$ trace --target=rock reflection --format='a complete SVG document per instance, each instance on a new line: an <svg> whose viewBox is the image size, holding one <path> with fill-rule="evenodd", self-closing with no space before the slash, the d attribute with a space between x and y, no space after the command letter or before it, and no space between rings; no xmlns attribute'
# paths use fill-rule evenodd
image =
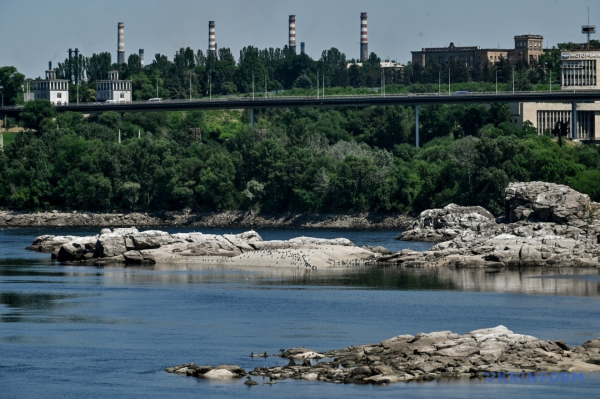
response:
<svg viewBox="0 0 600 399"><path fill-rule="evenodd" d="M366 266L313 271L302 269L280 269L268 267L260 268L253 267L232 269L221 265L198 265L165 264L135 268L124 268L120 266L104 266L104 284L150 283L187 284L210 283L247 283L277 286L297 285L379 289L384 290L437 290L487 292L506 292L522 294L561 295L572 296L600 296L600 274L598 269L558 268L502 268L498 269L468 268L425 268L421 269L383 268Z"/></svg>

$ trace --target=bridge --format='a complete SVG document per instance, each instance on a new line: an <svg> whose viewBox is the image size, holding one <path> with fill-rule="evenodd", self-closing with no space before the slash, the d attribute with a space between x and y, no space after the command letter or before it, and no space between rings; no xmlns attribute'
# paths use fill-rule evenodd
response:
<svg viewBox="0 0 600 399"><path fill-rule="evenodd" d="M58 112L73 111L71 112L94 113L113 111L121 113L130 112L148 112L198 110L251 109L251 125L254 126L254 109L267 108L328 107L348 107L381 106L402 105L415 107L416 119L416 145L419 145L419 105L482 103L539 102L569 102L573 104L572 111L573 115L572 119L573 127L572 131L576 132L576 103L600 101L600 90L548 92L544 91L524 92L470 92L385 95L378 94L368 95L334 95L323 97L276 96L270 97L228 97L181 100L147 101L139 101L124 103L73 103L55 106ZM23 110L23 106L13 106L9 107L0 107L0 113L16 116Z"/></svg>

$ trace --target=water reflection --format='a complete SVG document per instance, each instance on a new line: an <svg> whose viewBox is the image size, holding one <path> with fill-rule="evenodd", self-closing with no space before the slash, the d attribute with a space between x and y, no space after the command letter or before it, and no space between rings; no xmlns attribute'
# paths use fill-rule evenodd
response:
<svg viewBox="0 0 600 399"><path fill-rule="evenodd" d="M346 288L367 288L381 290L435 290L485 292L504 292L522 294L530 294L580 296L600 296L600 273L598 269L558 268L507 268L495 269L473 268L425 268L421 269L385 268L369 266L315 271L295 268L287 269L249 267L232 269L226 266L205 264L201 265L164 264L155 266L127 267L116 265L99 268L93 267L70 266L60 267L63 277L85 278L95 276L94 283L109 286L133 284L192 284L225 283L239 285L246 285L253 288L272 286L316 286ZM54 269L45 269L47 273L55 275ZM31 270L23 270L23 273L31 273Z"/></svg>

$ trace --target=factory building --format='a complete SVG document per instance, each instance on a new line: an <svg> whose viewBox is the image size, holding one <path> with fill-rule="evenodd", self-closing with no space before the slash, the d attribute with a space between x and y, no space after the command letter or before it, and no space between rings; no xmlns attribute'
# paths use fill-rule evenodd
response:
<svg viewBox="0 0 600 399"><path fill-rule="evenodd" d="M467 67L483 64L487 61L492 64L499 61L502 58L507 59L512 63L516 63L520 60L525 60L529 62L536 60L544 53L543 44L543 35L523 35L515 36L514 41L515 45L514 49L483 49L479 46L455 46L453 42L446 47L423 48L419 51L412 51L412 64L418 63L424 68L428 62L435 60L439 64L443 64L452 61L459 61L464 62Z"/></svg>
<svg viewBox="0 0 600 399"><path fill-rule="evenodd" d="M47 77L43 80L39 79L33 82L34 100L49 100L54 105L65 105L69 103L69 79L56 79L56 71L52 69L52 63L49 61L49 69L45 72Z"/></svg>
<svg viewBox="0 0 600 399"><path fill-rule="evenodd" d="M108 80L100 80L96 82L96 97L98 102L132 102L132 85L130 80L119 80L118 71L110 71Z"/></svg>

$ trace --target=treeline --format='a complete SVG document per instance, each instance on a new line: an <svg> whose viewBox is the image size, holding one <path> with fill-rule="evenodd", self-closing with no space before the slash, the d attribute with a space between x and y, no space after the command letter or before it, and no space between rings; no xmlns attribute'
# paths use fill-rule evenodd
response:
<svg viewBox="0 0 600 399"><path fill-rule="evenodd" d="M576 49L576 45L572 43L563 43L531 63L521 61L514 66L506 58L494 63L485 62L469 68L464 63L454 60L440 64L435 60L428 61L425 68L409 62L404 68L381 68L380 63L382 59L373 52L361 66L334 47L323 51L319 59L315 60L306 54L297 54L287 47L262 49L251 46L243 48L236 58L229 48L220 48L217 54L206 54L201 50L195 51L188 47L180 49L175 57L158 54L145 60L146 67L142 68L139 56L132 53L125 64L114 64L110 53L105 52L87 57L81 54L71 60L67 58L55 68L59 77L80 83L70 85L70 101L96 102L95 81L107 79L109 70L118 70L122 79L132 79L134 100L144 100L155 97L177 99L206 97L210 95L230 95L251 93L253 89L258 93L297 89L309 89L316 94L316 87L339 88L380 88L385 79L386 85L392 85L390 94L394 92L438 91L439 83L446 84L449 76L452 84L475 83L474 89L485 87L489 89L498 82L501 90L512 89L513 76L516 91L547 89L551 81L557 86L560 81L560 50ZM19 73L16 67L0 67L0 79L4 87L6 105L21 103L25 76ZM600 48L600 42L592 41L591 48Z"/></svg>
<svg viewBox="0 0 600 399"><path fill-rule="evenodd" d="M414 148L414 110L403 106L327 109L277 109L257 111L257 129L248 128L248 113L240 111L222 111L125 114L124 121L113 111L84 117L76 113L57 114L47 101L27 102L21 120L31 130L18 134L15 141L0 152L0 207L25 210L54 209L101 211L122 210L177 210L186 208L209 211L236 209L270 212L301 211L351 212L364 211L393 212L418 211L451 203L481 205L499 214L503 208L503 191L508 182L539 180L567 184L600 200L600 156L595 146L567 143L561 147L551 136L539 136L529 124L520 130L508 122L509 113L506 105L455 105L421 106L422 148Z"/></svg>

